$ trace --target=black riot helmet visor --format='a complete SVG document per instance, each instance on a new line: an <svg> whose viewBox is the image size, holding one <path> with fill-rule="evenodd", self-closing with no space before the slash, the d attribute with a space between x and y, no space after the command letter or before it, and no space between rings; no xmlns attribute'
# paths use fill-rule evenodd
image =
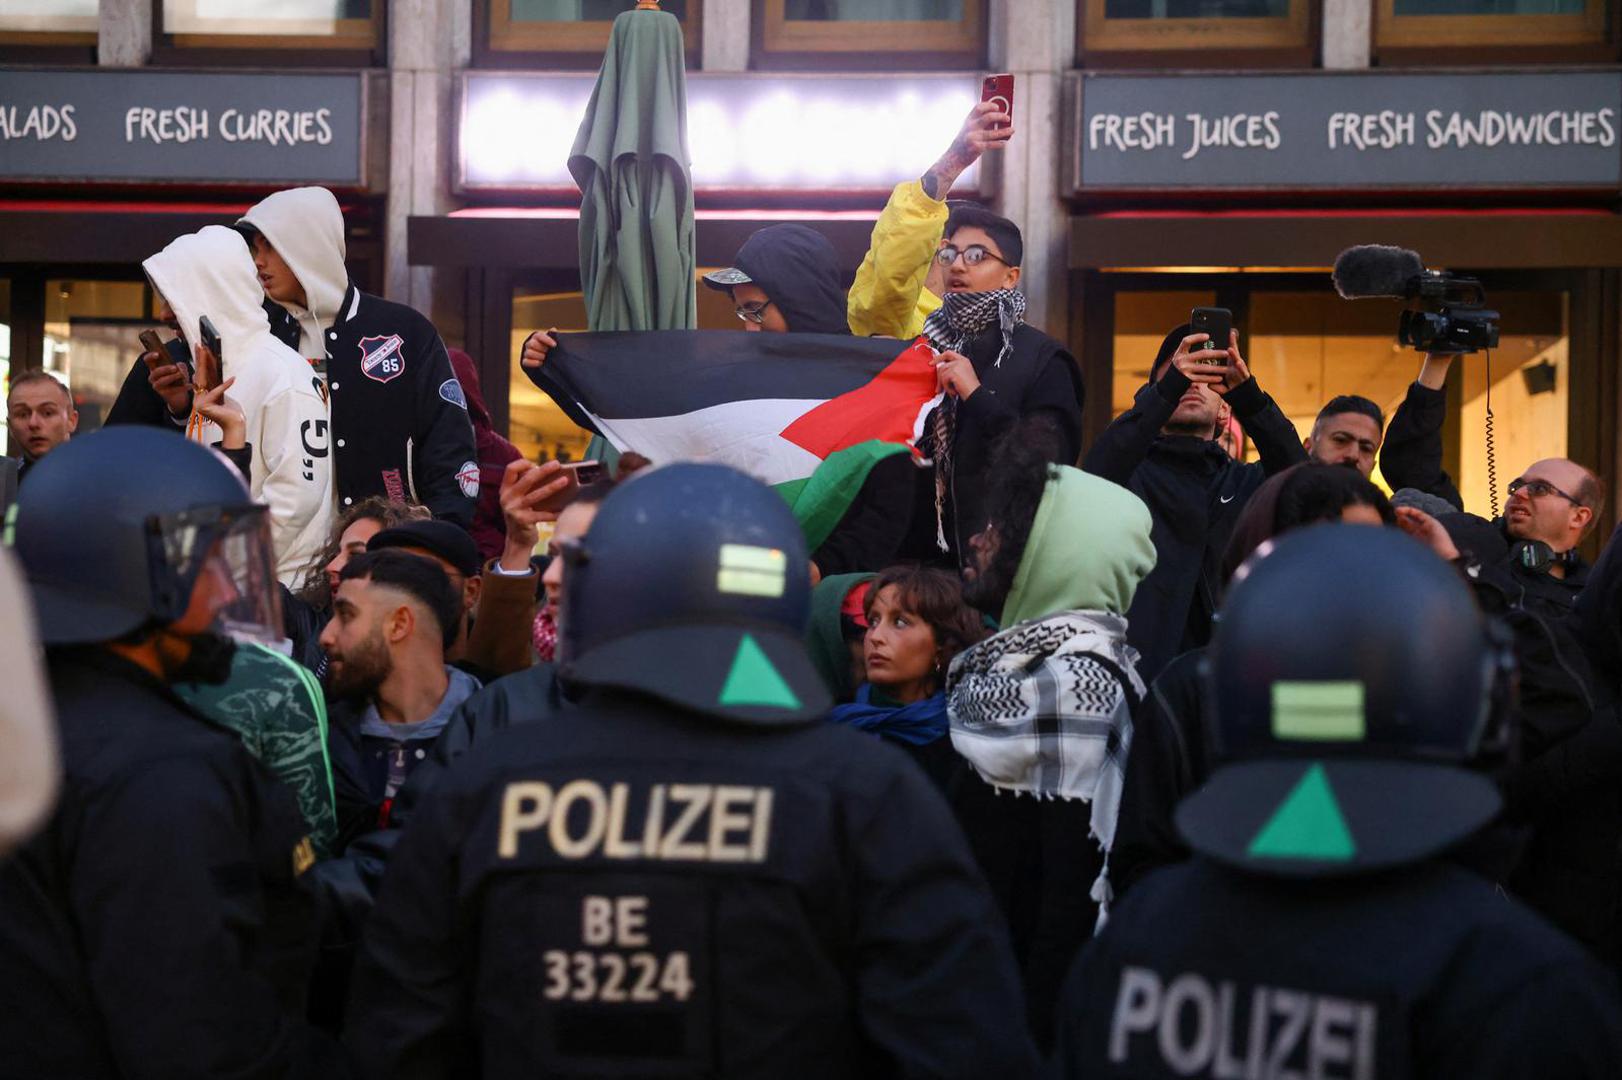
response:
<svg viewBox="0 0 1622 1080"><path fill-rule="evenodd" d="M282 637L266 508L253 503L237 471L222 456L174 433L134 426L108 428L65 442L36 463L20 491L6 530L28 576L44 644L100 643L120 639L149 627L169 625L185 616L205 572L214 629L235 637L273 641Z"/></svg>

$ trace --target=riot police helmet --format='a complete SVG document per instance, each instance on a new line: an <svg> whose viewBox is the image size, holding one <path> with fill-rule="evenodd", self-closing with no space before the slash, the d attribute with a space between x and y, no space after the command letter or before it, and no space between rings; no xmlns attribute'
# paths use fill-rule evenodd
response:
<svg viewBox="0 0 1622 1080"><path fill-rule="evenodd" d="M830 703L802 642L810 604L809 561L804 536L786 502L767 486L727 466L686 462L649 470L621 484L603 501L586 537L563 548L566 570L560 616L559 675L573 683L633 690L693 711L740 722L789 723L819 718Z"/></svg>
<svg viewBox="0 0 1622 1080"><path fill-rule="evenodd" d="M39 460L20 489L7 530L30 583L43 642L48 645L101 643L127 638L149 627L164 627L185 616L199 578L206 572L219 578L219 610L210 629L235 637L273 641L283 637L266 508L253 502L236 469L223 456L174 433L141 426L117 426L72 439Z"/></svg>
<svg viewBox="0 0 1622 1080"><path fill-rule="evenodd" d="M1195 850L1229 864L1282 877L1345 875L1420 861L1474 834L1495 816L1501 804L1493 783L1470 765L1505 754L1509 736L1507 697L1514 662L1503 638L1484 618L1464 582L1450 565L1396 529L1334 524L1301 530L1262 547L1235 577L1202 669L1214 721L1209 733L1216 770L1205 786L1178 806L1176 824Z"/></svg>

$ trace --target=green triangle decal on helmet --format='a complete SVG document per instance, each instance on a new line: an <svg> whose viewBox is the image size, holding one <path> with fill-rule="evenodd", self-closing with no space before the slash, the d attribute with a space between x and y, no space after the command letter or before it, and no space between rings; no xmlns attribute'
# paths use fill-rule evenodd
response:
<svg viewBox="0 0 1622 1080"><path fill-rule="evenodd" d="M720 693L718 703L723 706L766 706L794 709L800 708L801 702L752 636L746 633L741 640L730 670Z"/></svg>
<svg viewBox="0 0 1622 1080"><path fill-rule="evenodd" d="M1322 764L1314 763L1251 841L1247 852L1253 857L1329 861L1345 861L1355 857L1356 847Z"/></svg>

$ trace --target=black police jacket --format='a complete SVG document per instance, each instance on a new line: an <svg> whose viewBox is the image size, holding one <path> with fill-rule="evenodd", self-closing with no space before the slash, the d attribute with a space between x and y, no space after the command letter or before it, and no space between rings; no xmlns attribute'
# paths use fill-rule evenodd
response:
<svg viewBox="0 0 1622 1080"><path fill-rule="evenodd" d="M1307 459L1293 425L1253 378L1227 392L1226 400L1260 454L1260 462L1246 464L1234 460L1213 441L1189 436L1162 436L1161 431L1191 382L1174 367L1157 383L1148 383L1137 393L1133 407L1110 424L1086 454L1082 469L1128 488L1144 501L1151 513L1156 565L1139 585L1128 613L1128 640L1140 654L1139 672L1146 682L1151 682L1174 656L1208 643L1222 585L1220 569L1235 523L1251 495L1270 476Z"/></svg>
<svg viewBox="0 0 1622 1080"><path fill-rule="evenodd" d="M294 799L243 748L238 738L196 715L137 666L108 655L53 656L50 673L60 729L64 779L58 807L44 830L0 870L0 1076L50 1078L224 1076L257 1078L342 1075L340 1050L303 1023L304 997L315 945L313 901L299 877L314 858Z"/></svg>
<svg viewBox="0 0 1622 1080"><path fill-rule="evenodd" d="M463 757L421 804L397 846L356 969L347 1040L363 1075L394 1078L458 1076L1026 1076L1034 1069L1016 976L996 911L941 798L900 752L858 732L819 723L771 727L721 722L628 696L591 695L576 709L513 726Z"/></svg>
<svg viewBox="0 0 1622 1080"><path fill-rule="evenodd" d="M334 480L339 512L370 495L425 504L436 517L471 526L479 484L473 431L463 394L438 333L428 319L413 308L358 291L351 282L336 320L324 334L327 353L327 384L331 414ZM272 333L292 348L298 348L299 324L283 307L267 300Z"/></svg>
<svg viewBox="0 0 1622 1080"><path fill-rule="evenodd" d="M1622 1056L1622 1013L1614 978L1561 934L1468 870L1437 862L1363 879L1285 881L1244 874L1200 858L1150 874L1112 912L1110 920L1077 961L1061 998L1056 1076L1159 1078L1280 1076L1433 1080L1614 1077Z"/></svg>

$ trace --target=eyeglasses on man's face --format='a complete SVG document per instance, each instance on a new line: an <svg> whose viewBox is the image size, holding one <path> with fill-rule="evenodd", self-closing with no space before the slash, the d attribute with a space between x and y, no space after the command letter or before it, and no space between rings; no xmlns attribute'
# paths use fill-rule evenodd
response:
<svg viewBox="0 0 1622 1080"><path fill-rule="evenodd" d="M771 306L772 302L768 300L763 302L738 305L735 309L735 313L740 320L758 325L763 324L765 311Z"/></svg>
<svg viewBox="0 0 1622 1080"><path fill-rule="evenodd" d="M946 245L937 250L936 259L943 266L951 266L961 254L966 266L975 267L988 258L1006 266L1011 264L982 245L974 244L960 249L953 245Z"/></svg>
<svg viewBox="0 0 1622 1080"><path fill-rule="evenodd" d="M1534 499L1554 495L1566 500L1576 506L1584 505L1582 501L1544 480L1535 478L1520 477L1511 482L1506 490L1511 497L1524 490L1528 498Z"/></svg>

